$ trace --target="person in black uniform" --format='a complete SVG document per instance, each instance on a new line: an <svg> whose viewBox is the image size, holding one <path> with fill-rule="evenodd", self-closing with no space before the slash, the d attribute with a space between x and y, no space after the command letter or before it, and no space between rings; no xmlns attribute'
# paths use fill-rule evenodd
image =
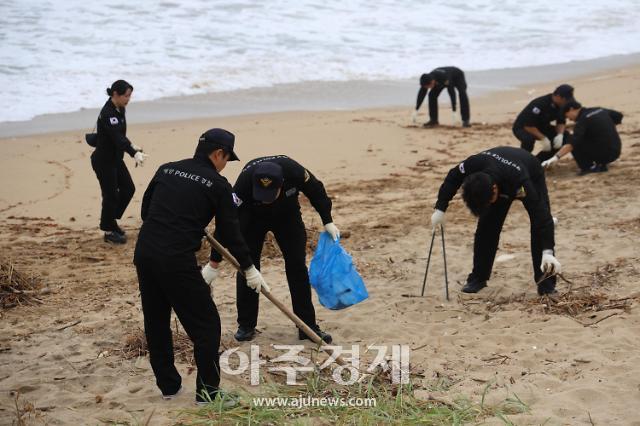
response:
<svg viewBox="0 0 640 426"><path fill-rule="evenodd" d="M239 160L234 151L234 135L224 129L211 129L204 133L200 138L193 158L164 164L156 172L144 194L141 211L143 223L137 241L134 257L139 283L144 319L145 333L148 345L151 365L158 385L165 399L171 399L181 388L181 377L175 367L170 323L171 309L173 309L194 345L194 356L197 368L196 387L196 402L205 403L219 394L219 349L221 328L219 315L210 293L210 288L204 280L198 267L195 252L200 248L205 228L215 215L216 230L245 272L247 285L258 293L263 286L268 290L260 272L253 266L248 249L241 235L231 187L227 180L219 174L228 161Z"/></svg>
<svg viewBox="0 0 640 426"><path fill-rule="evenodd" d="M284 257L286 274L292 301L294 313L320 336L326 343L331 343L332 339L330 335L322 331L316 323L315 312L311 297L311 290L306 263L306 230L302 219L298 197L299 192L304 193L319 214L326 230L335 241L339 238L339 231L333 223L331 214L332 204L323 185L312 173L292 159L284 155L255 158L244 167L234 186L234 195L237 203L241 232L250 250L251 256L259 269L261 253L266 233L272 231ZM258 316L258 295L248 290L241 275L237 275L237 306L239 327L234 337L239 341L253 340ZM219 254L212 252L213 265L221 260ZM299 339L307 339L306 335L299 330Z"/></svg>
<svg viewBox="0 0 640 426"><path fill-rule="evenodd" d="M124 152L128 153L136 161L136 166L142 165L147 155L143 153L141 148L131 143L126 136L127 126L125 116L125 109L130 99L133 89L129 83L123 80L118 80L106 91L110 97L102 108L97 121L97 145L91 156L91 163L99 182L102 195L102 206L100 222L100 229L105 231L104 238L105 242L120 244L126 243L125 233L119 226L116 220L121 218L135 192L135 187L130 174L123 160Z"/></svg>
<svg viewBox="0 0 640 426"><path fill-rule="evenodd" d="M521 147L529 152L533 151L535 143L539 142L541 151L536 155L541 162L551 158L563 144L568 134L565 130L565 118L562 110L568 101L573 99L574 88L567 84L562 84L555 89L553 93L533 99L518 115L512 127L512 132L521 143ZM549 124L555 121L555 126Z"/></svg>
<svg viewBox="0 0 640 426"><path fill-rule="evenodd" d="M424 124L425 127L438 126L438 98L445 86L450 96L453 119L455 123L456 101L456 95L455 90L457 89L460 100L460 105L462 124L463 127L470 127L470 113L469 100L466 91L467 85L463 71L456 67L439 67L427 74L423 74L420 78L420 88L417 96L416 107L412 117L414 124L417 120L418 111L428 91L429 107L429 111L430 121Z"/></svg>
<svg viewBox="0 0 640 426"><path fill-rule="evenodd" d="M554 221L551 215L548 195L543 168L538 160L531 154L519 148L511 147L496 147L471 156L450 170L439 190L438 198L431 221L434 228L444 222L445 213L449 202L462 184L463 190L463 199L473 214L479 218L475 235L473 269L462 291L468 293L475 293L486 287L486 283L490 276L498 245L501 229L512 202L516 199L521 200L530 217L531 227L531 253L536 283L542 278L544 272L561 272L561 265L554 256ZM556 276L550 276L538 285L538 293L542 295L555 292Z"/></svg>
<svg viewBox="0 0 640 426"><path fill-rule="evenodd" d="M580 103L574 100L567 103L565 107L565 116L576 123L571 140L566 144L552 157L541 164L545 167L549 167L556 163L559 159L570 152L580 169L579 175L597 172L608 172L608 164L619 158L621 151L621 141L615 125L622 123L623 114L617 111L598 107L590 108L583 107Z"/></svg>

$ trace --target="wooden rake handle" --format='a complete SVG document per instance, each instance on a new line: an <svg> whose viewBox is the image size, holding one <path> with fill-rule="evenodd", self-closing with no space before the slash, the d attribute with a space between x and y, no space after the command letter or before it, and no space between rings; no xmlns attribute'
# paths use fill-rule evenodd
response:
<svg viewBox="0 0 640 426"><path fill-rule="evenodd" d="M302 331L334 359L339 365L352 365L345 361L340 355L334 356L334 351L330 348L326 347L320 336L305 323L296 315L283 304L268 291L263 286L260 293L268 299L296 325ZM245 275L239 263L228 250L221 245L218 241L206 232L205 233L206 237L213 248L217 251L227 260L233 265L240 274Z"/></svg>

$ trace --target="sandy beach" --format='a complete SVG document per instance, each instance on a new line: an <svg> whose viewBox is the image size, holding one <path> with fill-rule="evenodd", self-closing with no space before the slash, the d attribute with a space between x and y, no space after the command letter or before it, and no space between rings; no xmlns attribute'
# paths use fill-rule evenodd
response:
<svg viewBox="0 0 640 426"><path fill-rule="evenodd" d="M147 357L124 359L122 353L127 337L139 331L143 324L136 276L132 260L142 194L155 170L162 163L191 156L199 135L210 127L223 127L235 133L239 162L229 164L223 173L232 183L245 162L262 155L287 154L321 178L334 202L333 215L337 227L351 235L342 242L354 259L371 295L368 301L342 311L330 311L315 303L320 324L342 345L402 344L410 346L416 388L430 389L434 382L448 383L437 395L452 400L461 395L477 402L489 386L488 401L498 401L514 393L530 407L527 413L509 416L511 422L524 425L613 424L640 425L640 309L639 267L640 209L640 65L626 65L579 77L518 86L514 89L471 97L471 129L451 127L446 93L440 97L441 127L428 130L409 124L414 93L405 107L328 111L283 112L129 125L128 137L151 155L143 168L136 168L127 160L137 191L121 223L131 240L123 247L106 246L98 229L100 193L81 130L0 139L0 206L1 256L23 273L34 275L50 291L40 297L41 303L0 310L0 425L16 421L15 392L19 392L21 404L30 403L29 424L97 424L115 422L135 424L152 415L151 424L174 424L178 410L193 407L194 377L187 362L179 362L187 390L174 401L161 401ZM519 146L510 129L514 118L530 99L551 92L557 83L571 82L582 105L616 108L626 114L621 126L622 154L607 173L578 177L575 162L566 158L547 175L553 214L560 220L556 232L556 252L573 290L604 297L611 309L576 308L575 312L554 311L537 297L530 264L528 215L519 203L514 203L503 230L498 256L488 288L473 296L459 292L471 267L475 220L457 196L447 212L446 232L451 301L444 301L441 250L435 248L425 298L407 297L419 295L431 233L429 220L441 181L453 165L482 149L503 145ZM296 329L281 313L263 299L255 344L298 344ZM235 278L227 264L213 291L221 315L223 348L239 346L232 337L235 330ZM277 297L290 304L281 257L268 254L261 269ZM305 200L302 208L310 238L321 230L321 220ZM247 378L222 375L222 387L248 386ZM570 285L561 281L557 289L566 294ZM489 424L503 424L497 418L487 418Z"/></svg>

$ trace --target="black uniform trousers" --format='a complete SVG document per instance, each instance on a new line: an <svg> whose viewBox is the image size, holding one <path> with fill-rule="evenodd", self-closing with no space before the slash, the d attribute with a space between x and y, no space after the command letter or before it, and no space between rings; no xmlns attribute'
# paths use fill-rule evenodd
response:
<svg viewBox="0 0 640 426"><path fill-rule="evenodd" d="M260 270L260 259L265 237L268 230L272 232L281 251L285 262L285 269L294 313L310 327L316 327L315 310L312 302L311 289L306 262L306 232L299 208L292 207L276 211L268 211L264 208L264 214L259 214L246 211L239 214L241 231L255 265ZM244 328L255 328L257 324L259 305L259 294L247 286L245 278L238 273L236 283L237 297L238 325Z"/></svg>
<svg viewBox="0 0 640 426"><path fill-rule="evenodd" d="M459 100L459 105L462 121L468 122L470 119L470 108L468 96L466 91L467 87L466 81L462 77L462 80L451 83L455 89L457 89ZM438 122L438 97L442 91L447 86L439 85L429 91L428 97L429 101L429 114L431 122Z"/></svg>
<svg viewBox="0 0 640 426"><path fill-rule="evenodd" d="M469 277L469 281L474 278L479 281L487 281L490 277L498 246L500 234L505 220L513 200L499 197L497 201L490 206L488 210L481 215L478 221L474 242L473 270ZM535 282L539 281L544 274L540 269L542 257L542 240L531 224L531 253ZM534 181L534 186L539 195L549 206L549 199L544 176L542 175ZM540 286L545 289L554 289L556 282L555 275L542 282Z"/></svg>
<svg viewBox="0 0 640 426"><path fill-rule="evenodd" d="M521 142L521 148L531 153L537 140L534 135L531 134L522 127L514 127L512 130L517 139ZM551 143L557 134L554 126L548 125L541 128L537 127L540 132L548 138ZM560 150L552 148L550 151L540 151L536 156L540 162L545 161L555 155ZM571 136L569 132L565 131L564 134L563 145L566 144Z"/></svg>
<svg viewBox="0 0 640 426"><path fill-rule="evenodd" d="M221 330L220 319L217 309L210 295L210 289L203 279L194 254L180 260L172 259L152 259L141 257L136 258L136 266L143 309L145 333L148 345L151 365L156 378L156 383L164 395L176 394L181 385L181 377L174 365L174 356L170 319L172 308L194 345L194 356L197 368L196 387L196 400L204 400L204 390L214 399L220 382L219 363L219 350Z"/></svg>
<svg viewBox="0 0 640 426"><path fill-rule="evenodd" d="M607 164L612 162L619 158L620 150L616 150L604 144L601 144L593 146L585 147L580 146L574 147L571 153L576 163L577 163L581 170L588 170L594 163L599 164Z"/></svg>
<svg viewBox="0 0 640 426"><path fill-rule="evenodd" d="M104 163L92 157L91 159L92 167L98 179L100 185L102 196L102 205L100 223L100 229L104 231L114 231L118 229L116 220L121 218L135 192L135 187L130 174L123 160L121 159L114 162Z"/></svg>

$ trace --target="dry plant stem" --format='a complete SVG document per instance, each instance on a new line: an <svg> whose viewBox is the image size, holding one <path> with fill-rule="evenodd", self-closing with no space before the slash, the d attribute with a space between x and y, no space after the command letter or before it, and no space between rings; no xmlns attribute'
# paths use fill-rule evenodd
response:
<svg viewBox="0 0 640 426"><path fill-rule="evenodd" d="M26 276L17 271L13 264L5 259L0 259L0 309L6 309L27 304L42 304L43 302L35 295L43 294L43 290L39 288L39 286L35 278Z"/></svg>

